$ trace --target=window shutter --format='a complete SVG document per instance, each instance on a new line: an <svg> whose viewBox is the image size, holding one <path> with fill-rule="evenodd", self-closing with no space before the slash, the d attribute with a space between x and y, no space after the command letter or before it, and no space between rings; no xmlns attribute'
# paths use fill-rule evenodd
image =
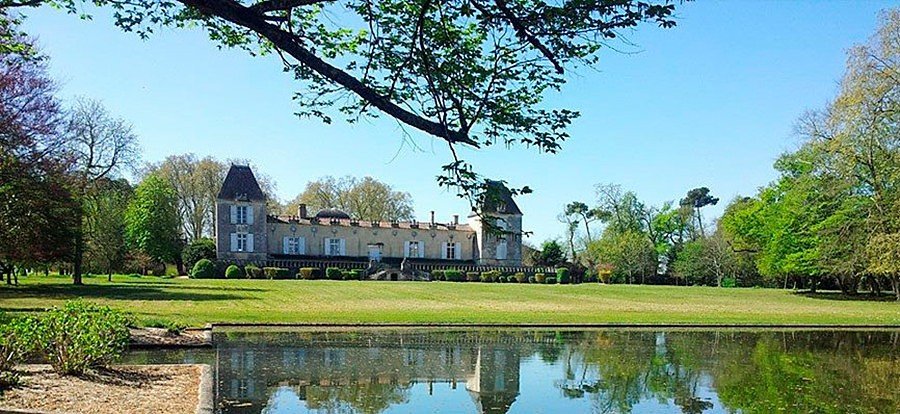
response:
<svg viewBox="0 0 900 414"><path fill-rule="evenodd" d="M458 259L457 260L461 259L462 255L461 256L462 250L461 248L462 244L461 242L456 242L455 244L454 251L455 255L454 259Z"/></svg>
<svg viewBox="0 0 900 414"><path fill-rule="evenodd" d="M288 254L292 252L289 251L289 237L283 237L283 252L284 254Z"/></svg>
<svg viewBox="0 0 900 414"><path fill-rule="evenodd" d="M448 259L447 255L447 251L448 243L445 242L441 244L441 258L444 259Z"/></svg>
<svg viewBox="0 0 900 414"><path fill-rule="evenodd" d="M252 225L254 223L254 219L253 206L248 206L247 209L247 223L248 225Z"/></svg>
<svg viewBox="0 0 900 414"><path fill-rule="evenodd" d="M425 256L425 250L424 241L418 241L418 257L420 258L424 258Z"/></svg>
<svg viewBox="0 0 900 414"><path fill-rule="evenodd" d="M507 242L505 239L501 239L498 243L497 245L495 257L498 260L505 260L507 257Z"/></svg>
<svg viewBox="0 0 900 414"><path fill-rule="evenodd" d="M297 237L297 253L300 254L305 254L305 240L303 237L299 237L298 239Z"/></svg>
<svg viewBox="0 0 900 414"><path fill-rule="evenodd" d="M237 206L235 205L230 205L230 223L232 224L236 224L237 222ZM234 249L235 248L231 249L234 250Z"/></svg>
<svg viewBox="0 0 900 414"><path fill-rule="evenodd" d="M409 257L410 253L410 249L411 243L410 241L406 241L405 240L403 250L404 248L403 255L404 258Z"/></svg>
<svg viewBox="0 0 900 414"><path fill-rule="evenodd" d="M346 256L346 240L344 239L340 239L340 255L342 256Z"/></svg>
<svg viewBox="0 0 900 414"><path fill-rule="evenodd" d="M250 253L254 252L254 236L251 232L250 234L247 234L247 252L251 252Z"/></svg>
<svg viewBox="0 0 900 414"><path fill-rule="evenodd" d="M235 233L230 233L230 249L229 251L233 252L237 251L237 234ZM234 207L233 205L232 208Z"/></svg>
<svg viewBox="0 0 900 414"><path fill-rule="evenodd" d="M324 256L329 256L331 255L330 246L331 238L324 238L324 247L322 251Z"/></svg>

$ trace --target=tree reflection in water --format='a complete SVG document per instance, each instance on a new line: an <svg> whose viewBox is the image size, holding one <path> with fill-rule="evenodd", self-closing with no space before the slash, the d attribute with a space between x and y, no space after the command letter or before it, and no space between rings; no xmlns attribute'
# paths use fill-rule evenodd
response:
<svg viewBox="0 0 900 414"><path fill-rule="evenodd" d="M681 413L742 412L889 413L900 412L900 331L691 331L605 330L571 331L474 330L457 332L372 330L353 332L216 333L214 368L218 411L224 414L308 412L338 413L441 412L505 413L510 412L588 412L601 413L660 412ZM154 356L132 354L133 358L153 361Z"/></svg>

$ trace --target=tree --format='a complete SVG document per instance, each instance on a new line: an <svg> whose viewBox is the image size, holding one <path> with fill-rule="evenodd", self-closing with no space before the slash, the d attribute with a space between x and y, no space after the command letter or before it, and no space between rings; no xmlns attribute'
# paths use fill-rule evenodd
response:
<svg viewBox="0 0 900 414"><path fill-rule="evenodd" d="M701 237L705 237L704 227L703 226L701 209L704 207L717 204L720 199L710 195L708 187L700 187L689 190L685 198L680 201L680 205L684 207L691 208L694 215L697 221Z"/></svg>
<svg viewBox="0 0 900 414"><path fill-rule="evenodd" d="M125 213L133 191L131 185L124 179L113 180L105 179L97 182L85 199L84 205L84 234L86 242L85 257L88 268L107 273L110 282L113 271L123 267L126 253L125 234Z"/></svg>
<svg viewBox="0 0 900 414"><path fill-rule="evenodd" d="M159 262L167 262L176 261L180 264L180 224L177 209L177 196L174 190L166 180L158 176L151 174L142 181L137 187L133 198L127 209L125 217L126 225L126 239L130 247L139 251ZM179 273L184 271L180 268Z"/></svg>
<svg viewBox="0 0 900 414"><path fill-rule="evenodd" d="M868 247L868 253L870 257L869 271L887 277L891 282L893 291L898 301L900 301L900 233L892 234L880 234L875 236L870 239Z"/></svg>
<svg viewBox="0 0 900 414"><path fill-rule="evenodd" d="M339 179L331 176L327 176L308 183L304 191L295 198L288 206L289 211L296 212L300 203L306 204L311 211L315 211L328 208L336 208L344 211L357 220L372 221L403 220L414 220L414 212L412 206L412 199L409 193L394 190L391 186L371 177L360 179L348 176Z"/></svg>
<svg viewBox="0 0 900 414"><path fill-rule="evenodd" d="M655 250L646 235L638 231L630 230L621 233L607 227L601 238L589 244L586 254L591 255L594 263L611 265L613 269L613 275L620 277L627 283L636 283L635 276L640 276L640 283L645 283L647 274L655 274L657 267L657 258Z"/></svg>
<svg viewBox="0 0 900 414"><path fill-rule="evenodd" d="M549 240L542 243L540 249L536 251L534 256L532 259L535 266L552 267L560 266L566 263L566 255L561 245L555 240Z"/></svg>
<svg viewBox="0 0 900 414"><path fill-rule="evenodd" d="M148 166L147 174L154 173L167 180L175 190L178 200L178 209L184 233L191 241L199 240L204 237L212 235L214 231L215 209L215 201L228 167L226 164L209 157L200 159L194 154L171 155L160 163Z"/></svg>
<svg viewBox="0 0 900 414"><path fill-rule="evenodd" d="M590 224L595 221L601 218L603 212L598 209L590 209L584 202L575 201L570 203L566 206L565 213L568 216L579 216L581 223L583 223L585 231L587 244L594 240L593 239L590 232Z"/></svg>
<svg viewBox="0 0 900 414"><path fill-rule="evenodd" d="M137 137L132 131L132 126L122 119L113 117L98 101L78 99L70 110L67 117L66 134L67 151L74 159L74 192L83 210L88 197L92 194L96 194L95 187L100 180L114 178L125 169L133 167L139 156ZM82 223L75 235L73 265L73 282L77 285L82 284L82 266L85 244L84 216L79 215L78 220Z"/></svg>

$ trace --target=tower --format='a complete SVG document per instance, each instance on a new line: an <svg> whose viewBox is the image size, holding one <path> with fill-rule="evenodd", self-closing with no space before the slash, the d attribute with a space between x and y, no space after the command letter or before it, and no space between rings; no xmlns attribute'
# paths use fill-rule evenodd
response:
<svg viewBox="0 0 900 414"><path fill-rule="evenodd" d="M479 206L479 214L473 214L469 216L469 224L476 233L474 250L476 263L480 265L505 266L522 266L522 213L518 206L513 199L511 192L504 184L498 181L488 181L487 190Z"/></svg>
<svg viewBox="0 0 900 414"><path fill-rule="evenodd" d="M231 165L216 199L216 242L217 258L222 259L245 260L249 261L264 260L267 255L266 210L266 198L249 166Z"/></svg>

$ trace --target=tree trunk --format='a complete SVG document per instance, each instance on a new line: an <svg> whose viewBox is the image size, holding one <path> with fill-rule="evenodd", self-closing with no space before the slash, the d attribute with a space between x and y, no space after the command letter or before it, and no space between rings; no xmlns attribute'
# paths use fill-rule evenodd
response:
<svg viewBox="0 0 900 414"><path fill-rule="evenodd" d="M77 225L78 227L75 234L73 258L73 285L83 285L82 276L82 271L84 247L83 220L83 215L80 210L77 214L79 214Z"/></svg>

